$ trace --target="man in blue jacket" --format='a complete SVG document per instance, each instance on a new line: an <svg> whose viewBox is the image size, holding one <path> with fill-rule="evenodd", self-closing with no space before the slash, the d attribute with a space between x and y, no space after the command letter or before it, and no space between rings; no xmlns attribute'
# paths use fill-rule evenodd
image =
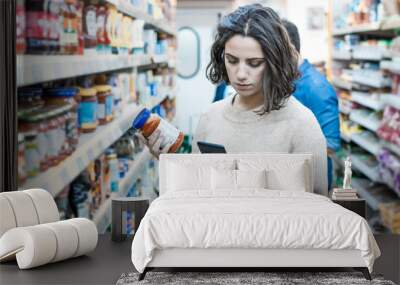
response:
<svg viewBox="0 0 400 285"><path fill-rule="evenodd" d="M330 189L332 183L333 169L331 157L330 159L329 156L340 148L340 135L339 118L338 101L335 90L323 75L305 59L300 58L299 63L299 69L301 76L295 83L296 90L293 96L313 112L319 123L323 133L326 139L328 151L328 184ZM283 20L284 25L288 33L292 43L295 47L300 57L300 39L297 27L292 23L286 20Z"/></svg>

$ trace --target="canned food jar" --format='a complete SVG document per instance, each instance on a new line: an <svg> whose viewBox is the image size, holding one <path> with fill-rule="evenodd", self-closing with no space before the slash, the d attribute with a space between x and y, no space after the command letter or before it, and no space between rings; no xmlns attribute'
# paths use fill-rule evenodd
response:
<svg viewBox="0 0 400 285"><path fill-rule="evenodd" d="M117 156L114 151L110 150L109 149L106 153L106 158L109 171L110 179L109 177L110 187L110 191L113 192L118 192L119 188L119 168Z"/></svg>
<svg viewBox="0 0 400 285"><path fill-rule="evenodd" d="M74 87L69 87L65 88L53 88L45 90L46 97L45 98L47 104L52 105L62 106L67 104L71 104L71 111L65 114L66 141L67 145L66 153L71 154L75 150L77 146L79 141L78 120L78 100L77 96L79 89Z"/></svg>
<svg viewBox="0 0 400 285"><path fill-rule="evenodd" d="M175 153L183 143L184 135L181 131L165 120L154 114L151 114L149 110L145 108L138 115L135 119L133 123L133 127L141 132L146 139L150 139L154 134L155 130L159 130L164 137L165 138L160 147L163 148L167 145L172 144L168 151L170 153Z"/></svg>
<svg viewBox="0 0 400 285"><path fill-rule="evenodd" d="M97 113L97 117L99 121L99 124L102 125L106 124L112 120L113 118L113 96L111 92L111 90L112 90L110 85L97 85L93 87L96 89L97 93L98 102Z"/></svg>
<svg viewBox="0 0 400 285"><path fill-rule="evenodd" d="M78 111L78 118L80 130L84 133L89 133L95 131L98 123L97 118L97 110L98 100L96 94L97 94L96 89L92 88L80 88L79 94L80 100Z"/></svg>
<svg viewBox="0 0 400 285"><path fill-rule="evenodd" d="M26 165L25 171L28 177L34 177L39 174L40 168L40 159L39 148L37 138L37 131L34 127L30 126L22 127L21 133L23 134L25 141L25 146L24 157Z"/></svg>

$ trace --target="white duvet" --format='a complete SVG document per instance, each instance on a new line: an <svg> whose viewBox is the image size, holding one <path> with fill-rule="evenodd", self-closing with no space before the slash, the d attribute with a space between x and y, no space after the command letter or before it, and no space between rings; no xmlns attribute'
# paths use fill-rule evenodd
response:
<svg viewBox="0 0 400 285"><path fill-rule="evenodd" d="M367 267L372 272L374 260L380 256L380 251L366 221L358 215L334 203L325 197L311 193L288 191L273 191L252 189L247 191L242 190L228 193L219 193L218 197L214 195L199 194L195 191L174 192L165 194L154 201L141 222L132 244L132 262L140 273L153 258L154 249L177 248L278 248L325 249L359 249Z"/></svg>

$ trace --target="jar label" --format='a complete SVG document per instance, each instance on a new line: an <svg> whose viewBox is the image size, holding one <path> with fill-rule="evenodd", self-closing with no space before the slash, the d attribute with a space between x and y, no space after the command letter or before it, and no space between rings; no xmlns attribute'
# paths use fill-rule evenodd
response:
<svg viewBox="0 0 400 285"><path fill-rule="evenodd" d="M38 137L37 135L39 153L41 163L42 161L46 161L47 157L48 149L48 145L46 133L43 132L39 132Z"/></svg>
<svg viewBox="0 0 400 285"><path fill-rule="evenodd" d="M58 128L54 129L49 130L47 133L46 132L48 147L48 154L50 157L54 157L58 156L59 148L59 140L58 136L59 136Z"/></svg>
<svg viewBox="0 0 400 285"><path fill-rule="evenodd" d="M97 118L102 120L106 118L106 104L102 103L98 103L97 112Z"/></svg>
<svg viewBox="0 0 400 285"><path fill-rule="evenodd" d="M79 124L81 127L86 124L95 124L97 121L97 103L95 102L81 102L79 108Z"/></svg>
<svg viewBox="0 0 400 285"><path fill-rule="evenodd" d="M105 43L105 31L106 19L106 15L103 13L102 13L97 16L97 40L99 44L101 44Z"/></svg>
<svg viewBox="0 0 400 285"><path fill-rule="evenodd" d="M107 96L105 102L105 116L108 117L112 115L113 113L113 96Z"/></svg>
<svg viewBox="0 0 400 285"><path fill-rule="evenodd" d="M37 175L40 165L40 157L38 147L36 140L35 141L27 143L26 144L25 153L26 169L28 176L32 177L33 176Z"/></svg>
<svg viewBox="0 0 400 285"><path fill-rule="evenodd" d="M96 15L96 11L94 10L91 10L87 11L85 19L86 21L87 33L88 37L93 39L96 38L97 30Z"/></svg>
<svg viewBox="0 0 400 285"><path fill-rule="evenodd" d="M162 136L164 136L164 140L161 144L161 148L163 148L168 145L173 145L179 136L180 132L177 128L163 119L162 118L156 130L160 130ZM156 134L155 133L154 131L149 137L148 139L149 139Z"/></svg>

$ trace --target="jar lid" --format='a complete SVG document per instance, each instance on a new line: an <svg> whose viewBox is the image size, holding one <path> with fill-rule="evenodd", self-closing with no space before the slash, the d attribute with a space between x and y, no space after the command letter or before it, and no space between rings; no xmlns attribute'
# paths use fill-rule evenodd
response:
<svg viewBox="0 0 400 285"><path fill-rule="evenodd" d="M97 92L102 92L102 93L106 92L110 92L111 90L111 86L109 85L95 85L94 88L95 88Z"/></svg>
<svg viewBox="0 0 400 285"><path fill-rule="evenodd" d="M78 91L77 88L73 87L68 87L66 88L50 88L45 90L46 94L47 95L57 97L72 97L76 95Z"/></svg>
<svg viewBox="0 0 400 285"><path fill-rule="evenodd" d="M106 155L107 159L116 159L117 157L118 156L114 153L110 153L112 154L108 154L107 157Z"/></svg>
<svg viewBox="0 0 400 285"><path fill-rule="evenodd" d="M95 88L79 88L79 95L82 96L86 97L87 96L95 96L97 92Z"/></svg>
<svg viewBox="0 0 400 285"><path fill-rule="evenodd" d="M149 110L146 108L144 108L137 116L134 120L132 124L133 128L137 129L141 129L149 118L150 118L151 114Z"/></svg>

